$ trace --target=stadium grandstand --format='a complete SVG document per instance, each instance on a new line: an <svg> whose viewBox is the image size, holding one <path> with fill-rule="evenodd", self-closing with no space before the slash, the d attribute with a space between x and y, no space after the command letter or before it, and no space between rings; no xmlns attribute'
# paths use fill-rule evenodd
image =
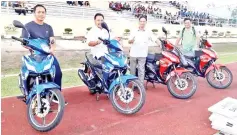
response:
<svg viewBox="0 0 237 135"><path fill-rule="evenodd" d="M40 4L44 5L47 9L47 18L49 22L53 27L56 35L60 36L64 33L64 29L69 27L69 28L73 29L75 36L84 36L86 32L85 30L93 25L93 17L97 12L103 13L106 19L109 23L111 28L115 33L120 35L128 29L132 29L136 23L137 19L140 15L147 15L148 20L149 24L149 29L156 29L161 30L161 26L166 26L170 31L170 35L177 36L176 32L183 28L183 19L187 17L192 19L193 24L200 30L199 32L203 33L207 29L215 35L217 31L221 36L224 33L231 34L236 37L237 33L237 23L236 19L237 15L237 8L233 6L230 11L231 17L218 17L217 15L206 12L203 10L197 10L193 4L186 1L125 1L121 2L115 1L1 1L1 13L6 18L1 22L4 24L4 28L11 23L13 19L20 19L24 23L32 19L33 8L36 4ZM206 8L211 8L209 3ZM63 22L59 24L58 21ZM215 9L211 4L212 8Z"/></svg>
<svg viewBox="0 0 237 135"><path fill-rule="evenodd" d="M139 2L134 1L122 2L118 2L114 1L110 2L106 1L97 2L89 1L91 2L86 1L82 2L83 1L69 1L65 2L61 1L20 1L22 2L13 1L9 2L3 1L1 3L1 14L7 14L11 15L16 14L23 15L27 15L32 14L33 6L37 4L43 4L47 8L47 12L48 16L66 17L75 18L82 18L87 19L93 17L95 13L100 12L104 13L105 16L113 20L120 18L124 18L126 19L133 20L140 16L140 15L145 14L148 16L150 22L168 23L175 24L181 24L184 17L188 17L192 19L195 25L207 25L221 27L224 25L227 26L232 26L236 27L236 19L224 18L219 18L215 16L208 13L195 11L192 9L188 2L182 1L177 2L175 1L151 1L143 2L139 1Z"/></svg>

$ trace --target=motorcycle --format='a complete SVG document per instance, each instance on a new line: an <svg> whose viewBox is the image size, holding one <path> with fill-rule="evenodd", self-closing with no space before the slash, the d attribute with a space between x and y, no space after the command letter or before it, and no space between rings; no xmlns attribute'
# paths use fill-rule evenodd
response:
<svg viewBox="0 0 237 135"><path fill-rule="evenodd" d="M54 57L50 54L50 50L47 41L40 39L35 39L23 38L23 39L12 36L12 39L16 40L22 43L23 46L31 50L31 55L26 55L21 58L23 63L21 68L21 72L19 75L19 87L23 95L23 100L27 105L27 117L29 122L32 127L38 131L42 132L46 132L51 130L55 128L59 124L62 119L64 113L64 109L65 103L64 98L60 91L60 86L59 86L53 82L55 77L55 66L53 65ZM13 23L14 26L25 30L28 32L24 25L20 22L15 20Z"/></svg>
<svg viewBox="0 0 237 135"><path fill-rule="evenodd" d="M145 68L145 78L143 78L147 81L146 83L146 87L149 82L153 84L153 87L155 87L154 83L160 83L166 85L167 85L168 90L173 97L180 99L185 99L189 98L193 96L197 89L197 84L196 80L192 74L191 75L190 71L184 68L180 67L180 65L184 65L187 64L187 63L182 53L179 51L178 55L168 51L164 50L160 53L151 54L149 53L146 59ZM161 43L161 47L163 48L167 47L168 48L170 47L170 43L167 39L167 32L163 26L162 30L166 35L166 39L164 40L160 38ZM136 73L138 76L138 72L136 69Z"/></svg>
<svg viewBox="0 0 237 135"><path fill-rule="evenodd" d="M212 48L212 44L207 40L208 31L206 29L205 33L206 37L204 39L203 35L201 38L199 47L200 49L195 51L195 54L192 56L185 56L187 60L188 64L185 68L191 71L194 75L206 78L207 82L213 87L219 89L224 89L230 86L232 82L233 78L232 72L224 65L222 64L217 64L215 63L217 59L218 59L217 54Z"/></svg>
<svg viewBox="0 0 237 135"><path fill-rule="evenodd" d="M145 89L141 82L139 81L137 77L132 75L126 74L128 67L127 61L127 57L124 55L123 50L121 46L117 40L110 40L110 34L109 29L106 23L102 23L102 27L108 31L109 35L109 39L105 39L99 38L99 40L103 41L103 44L107 46L108 50L108 54L101 58L101 61L96 60L90 53L85 53L86 61L80 64L84 65L84 69L78 69L78 75L88 88L91 94L96 94L96 99L99 100L99 94L104 93L108 96L114 108L119 112L123 114L133 114L137 112L141 109L145 102L145 95L146 97Z"/></svg>

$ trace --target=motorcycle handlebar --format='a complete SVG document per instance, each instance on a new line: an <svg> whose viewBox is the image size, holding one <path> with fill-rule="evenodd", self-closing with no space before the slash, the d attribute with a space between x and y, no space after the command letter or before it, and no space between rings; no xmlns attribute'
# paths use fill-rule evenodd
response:
<svg viewBox="0 0 237 135"><path fill-rule="evenodd" d="M16 40L24 44L28 43L23 39L19 38L18 38L14 36L12 36L12 39Z"/></svg>
<svg viewBox="0 0 237 135"><path fill-rule="evenodd" d="M98 37L99 40L104 41L101 37Z"/></svg>

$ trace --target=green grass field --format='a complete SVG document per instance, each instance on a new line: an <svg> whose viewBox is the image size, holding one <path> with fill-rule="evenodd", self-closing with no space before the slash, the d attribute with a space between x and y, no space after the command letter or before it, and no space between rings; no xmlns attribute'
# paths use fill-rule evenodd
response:
<svg viewBox="0 0 237 135"><path fill-rule="evenodd" d="M234 44L228 44L226 45L218 44L214 46L213 49L218 52L219 58L217 62L217 63L221 63L225 64L226 63L237 62L237 46ZM2 83L1 90L1 97L12 96L21 94L19 89L18 86L18 78L16 77L4 77L6 78L1 78L1 85ZM78 59L78 54L71 54L71 56L64 56L65 54L63 55L61 54L56 57L59 59L60 63L62 69L71 68L76 68L80 66L80 60L81 62L84 58L83 57L79 58ZM66 87L77 86L83 84L79 78L77 74L77 70L72 70L70 71L64 71L63 74L63 83L62 87ZM2 65L2 74L6 75L9 74L15 74L19 73L19 64L16 65L10 67L13 67L11 68L4 68L3 69L4 65ZM222 54L227 54L225 53L235 53L233 54L224 55ZM7 64L10 65L14 64L14 60L13 62ZM8 67L10 66L6 66L4 67Z"/></svg>
<svg viewBox="0 0 237 135"><path fill-rule="evenodd" d="M1 81L2 86L1 90L2 94L1 92L1 97L12 96L16 95L20 95L21 93L19 88L18 87L18 78L14 76L15 77L10 77L2 78ZM82 85L82 83L77 74L77 70L73 70L71 71L67 71L63 72L63 76L62 81L63 85L61 85L65 88L66 87L70 87L75 86Z"/></svg>
<svg viewBox="0 0 237 135"><path fill-rule="evenodd" d="M5 77L7 78L2 78L1 81L2 86L1 93L2 91L1 96L4 97L9 96L20 95L21 93L18 87L18 78L16 77ZM64 89L66 87L77 86L83 84L79 78L77 74L77 70L73 70L71 71L64 71L63 74L63 85ZM223 64L232 62L236 62L237 60L237 54L233 54L229 55L221 56L221 57L218 61L218 63L223 63Z"/></svg>

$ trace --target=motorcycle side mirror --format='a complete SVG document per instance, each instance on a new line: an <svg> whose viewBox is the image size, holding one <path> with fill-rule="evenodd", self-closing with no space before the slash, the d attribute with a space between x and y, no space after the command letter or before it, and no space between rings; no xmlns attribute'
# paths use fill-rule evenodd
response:
<svg viewBox="0 0 237 135"><path fill-rule="evenodd" d="M163 27L162 26L162 30L167 36L167 30Z"/></svg>
<svg viewBox="0 0 237 135"><path fill-rule="evenodd" d="M13 24L15 27L24 29L27 33L28 35L28 39L30 36L30 35L27 29L26 28L20 21L15 20L14 19Z"/></svg>
<svg viewBox="0 0 237 135"><path fill-rule="evenodd" d="M108 26L107 23L104 22L101 24L102 28L106 29L109 34L109 40L110 38L110 31Z"/></svg>
<svg viewBox="0 0 237 135"><path fill-rule="evenodd" d="M20 21L14 20L13 23L14 26L18 28L22 28L25 29L25 27Z"/></svg>
<svg viewBox="0 0 237 135"><path fill-rule="evenodd" d="M108 25L104 22L101 24L102 28L106 29L108 32L109 34L109 29Z"/></svg>

